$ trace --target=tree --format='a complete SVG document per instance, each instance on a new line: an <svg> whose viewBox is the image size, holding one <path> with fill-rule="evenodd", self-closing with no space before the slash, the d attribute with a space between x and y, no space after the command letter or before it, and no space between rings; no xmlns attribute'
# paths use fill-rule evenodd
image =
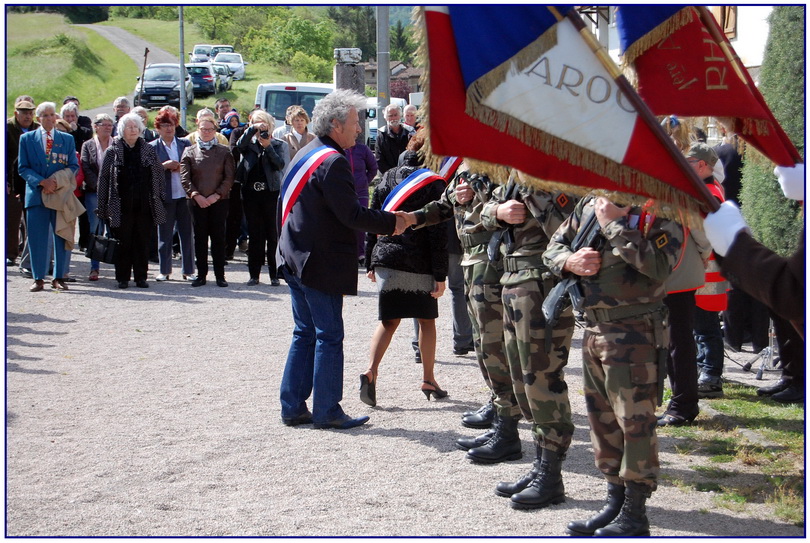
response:
<svg viewBox="0 0 810 543"><path fill-rule="evenodd" d="M401 61L408 65L412 64L413 58L415 53L416 47L412 40L407 28L403 25L401 21L397 21L396 25L392 29L390 36L390 46L391 58Z"/></svg>
<svg viewBox="0 0 810 543"><path fill-rule="evenodd" d="M804 157L804 57L805 53L804 6L774 6L769 18L770 30L763 58L759 88L775 117L799 151ZM795 251L803 222L800 204L784 197L773 173L773 163L749 146L746 154L740 195L743 213L756 238L771 249L784 256L788 256Z"/></svg>
<svg viewBox="0 0 810 543"><path fill-rule="evenodd" d="M376 57L376 15L374 7L366 6L329 6L327 13L337 30L333 44L335 48L360 48L362 52L362 60L367 61L372 57Z"/></svg>

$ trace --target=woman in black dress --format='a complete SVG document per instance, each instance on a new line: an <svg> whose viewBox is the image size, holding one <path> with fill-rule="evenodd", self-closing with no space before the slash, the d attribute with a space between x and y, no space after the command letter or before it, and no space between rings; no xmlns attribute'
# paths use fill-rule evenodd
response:
<svg viewBox="0 0 810 543"><path fill-rule="evenodd" d="M443 224L415 230L411 229L400 235L386 236L367 234L365 263L368 277L377 284L379 295L379 324L372 337L369 369L360 376L361 383L360 394L361 401L372 406L376 405L376 385L379 365L402 318L416 318L419 326L419 345L422 358L422 383L420 388L427 398L444 398L448 394L437 385L434 373L436 338L435 320L438 316L438 299L444 292L448 265L447 248L447 229ZM424 142L423 134L417 133L410 141L403 158L403 165L389 170L375 190L370 208L381 209L387 196L412 173L422 168L418 152ZM444 181L439 179L411 194L398 208L403 211L414 211L439 198L445 188Z"/></svg>

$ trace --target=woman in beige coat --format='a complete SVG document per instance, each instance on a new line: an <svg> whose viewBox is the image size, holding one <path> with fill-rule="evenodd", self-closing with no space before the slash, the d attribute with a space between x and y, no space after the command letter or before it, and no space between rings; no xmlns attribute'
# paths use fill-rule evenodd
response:
<svg viewBox="0 0 810 543"><path fill-rule="evenodd" d="M303 107L299 106L292 106L287 114L287 122L291 125L292 129L288 133L283 136L283 140L288 144L290 154L289 159L292 160L296 153L307 144L316 138L307 129L310 119Z"/></svg>

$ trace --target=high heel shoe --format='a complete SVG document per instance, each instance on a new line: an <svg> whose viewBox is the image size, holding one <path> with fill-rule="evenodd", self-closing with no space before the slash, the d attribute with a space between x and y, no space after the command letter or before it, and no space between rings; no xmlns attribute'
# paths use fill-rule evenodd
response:
<svg viewBox="0 0 810 543"><path fill-rule="evenodd" d="M376 406L376 389L375 382L371 382L366 374L360 374L360 398L362 402L372 407Z"/></svg>
<svg viewBox="0 0 810 543"><path fill-rule="evenodd" d="M425 395L429 402L432 394L435 399L441 399L447 397L448 395L447 391L440 389L438 385L434 382L428 381L423 381L423 384L429 385L435 387L434 389L427 389L422 386L421 390Z"/></svg>

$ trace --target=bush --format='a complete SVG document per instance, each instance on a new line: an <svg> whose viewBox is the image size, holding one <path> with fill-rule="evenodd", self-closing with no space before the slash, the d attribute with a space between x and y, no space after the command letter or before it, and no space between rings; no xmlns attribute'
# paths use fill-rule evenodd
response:
<svg viewBox="0 0 810 543"><path fill-rule="evenodd" d="M799 151L804 157L804 6L775 6L769 18L770 31L764 54L759 88L775 117ZM771 249L784 256L789 256L795 251L803 224L801 208L797 202L785 198L772 171L774 164L748 146L743 174L740 198L744 215L756 238Z"/></svg>
<svg viewBox="0 0 810 543"><path fill-rule="evenodd" d="M299 51L293 55L291 62L291 68L295 79L299 81L324 82L332 82L332 74L333 62L313 55L308 55Z"/></svg>

